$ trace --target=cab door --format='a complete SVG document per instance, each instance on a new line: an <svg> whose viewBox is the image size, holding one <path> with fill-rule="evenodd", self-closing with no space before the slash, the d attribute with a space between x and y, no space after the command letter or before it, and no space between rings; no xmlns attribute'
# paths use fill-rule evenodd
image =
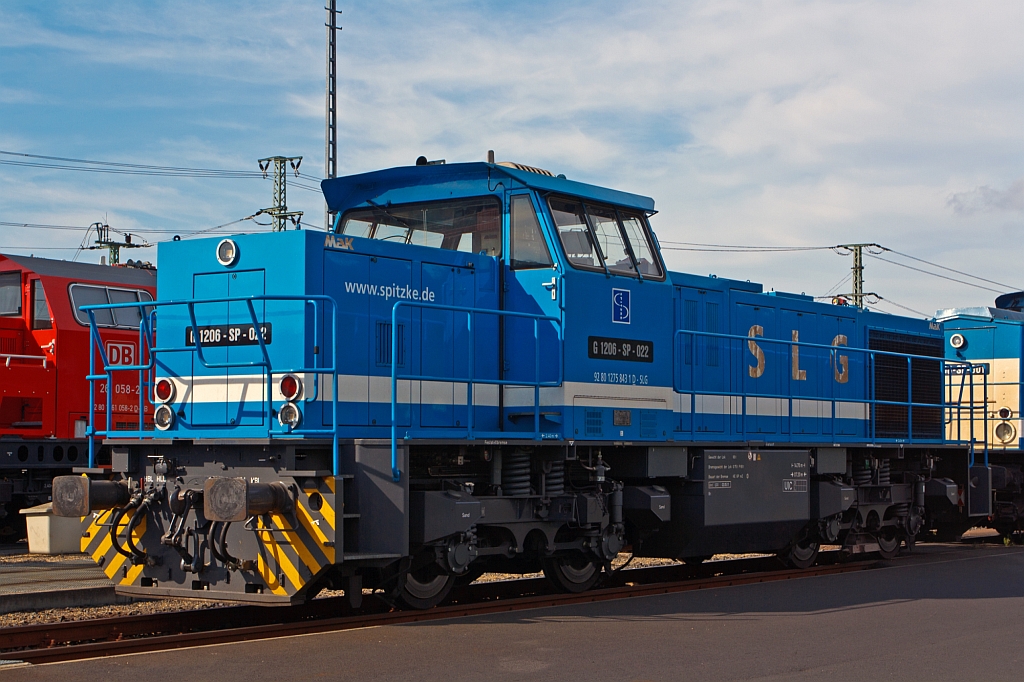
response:
<svg viewBox="0 0 1024 682"><path fill-rule="evenodd" d="M545 235L551 232L543 229L545 221L534 196L529 192L509 193L508 211L505 216L505 231L507 244L502 262L502 309L509 311L549 316L562 320L562 276L552 256L553 248ZM501 355L502 379L509 381L555 381L559 379L559 355L561 351L558 325L552 321L538 321L535 328L534 319L503 315L501 322ZM533 431L534 391L532 387L504 386L501 392L503 411L502 430L518 430ZM552 429L561 417L547 413L540 427Z"/></svg>
<svg viewBox="0 0 1024 682"><path fill-rule="evenodd" d="M727 415L735 411L732 399L725 395L729 386L727 365L729 361L728 345L725 339L700 333L719 334L726 332L724 294L720 291L679 286L677 317L684 331L697 333L681 335L682 360L679 386L684 393L693 393L694 413L684 410L680 416L679 430L697 433L722 433L725 429ZM683 398L687 403L691 399L687 396Z"/></svg>

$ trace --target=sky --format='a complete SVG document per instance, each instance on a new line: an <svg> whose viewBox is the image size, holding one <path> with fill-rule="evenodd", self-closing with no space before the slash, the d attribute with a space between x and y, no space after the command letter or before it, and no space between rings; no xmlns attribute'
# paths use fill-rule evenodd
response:
<svg viewBox="0 0 1024 682"><path fill-rule="evenodd" d="M577 180L652 196L660 212L651 219L671 269L760 282L767 288L818 295L849 291L850 257L831 250L714 252L677 249L685 243L820 248L845 243L877 243L893 251L865 258L865 289L883 296L876 308L893 313L990 304L998 291L1024 288L1014 249L1024 229L1024 7L1018 0L955 2L941 0L678 2L347 2L339 0L339 173L346 174L410 164L420 155L452 162L484 160L490 148L498 158L541 167ZM131 164L257 171L256 159L273 155L302 156L301 177L289 187L288 202L313 229L323 225L323 199L314 188L324 173L325 14L322 1L37 2L6 0L0 4L0 151ZM152 242L228 224L218 232L270 229L243 219L271 204L271 182L258 175L237 178L177 177L68 171L2 163L33 159L0 154L0 223L78 227L70 231L0 225L0 251L72 259L88 225L98 220ZM971 282L974 287L897 266L896 262ZM992 282L933 268L906 255L937 263ZM154 248L129 251L121 256L157 260ZM79 260L99 262L102 250L79 253Z"/></svg>

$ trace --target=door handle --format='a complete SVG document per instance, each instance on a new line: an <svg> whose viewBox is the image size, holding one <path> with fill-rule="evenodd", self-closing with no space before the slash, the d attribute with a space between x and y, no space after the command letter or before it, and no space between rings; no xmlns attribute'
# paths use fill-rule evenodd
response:
<svg viewBox="0 0 1024 682"><path fill-rule="evenodd" d="M550 283L542 283L542 286L546 289L550 290L552 300L557 300L557 281L555 277L552 277Z"/></svg>

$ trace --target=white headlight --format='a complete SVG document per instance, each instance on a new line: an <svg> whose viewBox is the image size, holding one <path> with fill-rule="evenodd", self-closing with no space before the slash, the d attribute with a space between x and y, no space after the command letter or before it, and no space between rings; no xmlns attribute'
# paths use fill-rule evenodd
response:
<svg viewBox="0 0 1024 682"><path fill-rule="evenodd" d="M997 425L994 432L996 437L1002 442L1005 443L1012 441L1016 435L1016 430L1012 424L1004 422Z"/></svg>
<svg viewBox="0 0 1024 682"><path fill-rule="evenodd" d="M173 425L175 416L172 408L169 405L163 404L156 408L154 415L154 423L157 429L162 430L167 430Z"/></svg>
<svg viewBox="0 0 1024 682"><path fill-rule="evenodd" d="M283 426L294 428L299 422L301 418L301 413L298 407L291 402L283 404L278 413L279 423Z"/></svg>
<svg viewBox="0 0 1024 682"><path fill-rule="evenodd" d="M965 347L967 344L966 338L960 333L956 333L950 337L949 342L952 348L959 350Z"/></svg>
<svg viewBox="0 0 1024 682"><path fill-rule="evenodd" d="M216 251L216 256L219 263L225 266L231 266L237 262L239 255L239 250L237 244L231 239L224 239L218 245Z"/></svg>

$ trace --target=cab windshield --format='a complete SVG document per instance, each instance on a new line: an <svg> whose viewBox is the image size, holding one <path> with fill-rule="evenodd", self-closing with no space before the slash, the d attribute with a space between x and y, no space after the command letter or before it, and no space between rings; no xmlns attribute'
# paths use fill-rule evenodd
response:
<svg viewBox="0 0 1024 682"><path fill-rule="evenodd" d="M346 235L498 257L501 253L501 206L499 201L492 197L415 204L383 206L351 211L344 216L339 232Z"/></svg>
<svg viewBox="0 0 1024 682"><path fill-rule="evenodd" d="M578 268L604 270L617 274L636 277L638 272L645 278L661 278L662 274L659 262L654 256L654 250L645 220L640 214L612 206L582 202L576 199L560 197L549 197L548 204L563 247L571 264Z"/></svg>

